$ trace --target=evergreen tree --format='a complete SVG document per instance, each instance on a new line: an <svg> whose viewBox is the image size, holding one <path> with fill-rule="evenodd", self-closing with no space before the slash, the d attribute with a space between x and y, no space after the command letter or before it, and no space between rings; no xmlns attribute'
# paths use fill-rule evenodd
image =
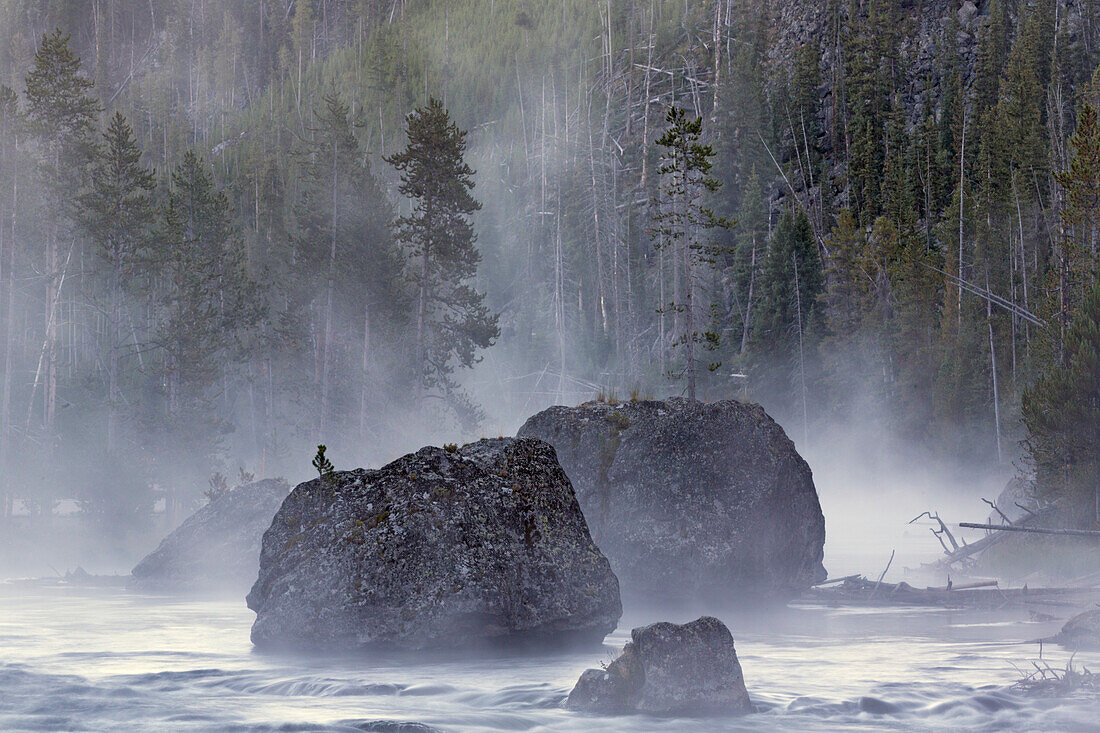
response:
<svg viewBox="0 0 1100 733"><path fill-rule="evenodd" d="M315 114L316 123L301 155L305 171L303 191L295 210L298 227L297 249L303 263L323 278L324 285L313 290L323 294L322 315L323 325L315 340L319 352L316 361L320 364L318 434L325 434L339 403L361 405L356 414L364 431L371 400L371 375L378 365L373 351L380 336L407 302L400 288L400 255L388 226L393 218L393 210L374 177L354 131L358 123L351 117L349 107L337 95L329 94ZM334 391L352 384L336 385L338 344L353 341L361 338L358 385L360 394L334 401ZM358 323L350 339L340 332L342 323Z"/></svg>
<svg viewBox="0 0 1100 733"><path fill-rule="evenodd" d="M809 222L805 214L786 212L781 217L772 238L760 280L761 294L752 347L753 370L751 376L753 388L762 398L773 400L784 411L801 411L799 404L808 404L807 389L813 378L812 361L815 331L820 320L819 310L823 284L822 264Z"/></svg>
<svg viewBox="0 0 1100 733"><path fill-rule="evenodd" d="M104 347L107 376L107 409L106 450L113 454L118 447L118 433L122 403L119 380L124 345L122 303L124 289L130 285L130 279L147 244L154 216L151 194L155 187L154 173L141 165L141 153L129 124L121 114L116 112L103 136L103 144L98 148L92 171L90 190L81 197L81 220L95 247L94 251L103 273L103 298L107 319L107 342Z"/></svg>
<svg viewBox="0 0 1100 733"><path fill-rule="evenodd" d="M1048 500L1061 501L1067 516L1087 525L1100 523L1100 284L1094 282L1073 321L1066 342L1066 358L1041 377L1023 396L1023 418L1027 431L1026 447L1034 470L1037 492Z"/></svg>
<svg viewBox="0 0 1100 733"><path fill-rule="evenodd" d="M672 104L666 114L667 130L654 144L663 149L661 163L657 170L660 180L660 197L654 204L653 235L656 249L670 252L680 274L682 299L660 304L659 310L677 313L677 332L672 343L673 348L682 347L688 398L695 401L697 384L697 347L701 345L712 350L718 346L719 334L714 330L704 330L700 327L701 313L711 310L695 299L703 275L701 267L714 267L720 253L715 243L707 239L704 233L707 229L732 228L732 223L715 215L711 209L703 205L704 196L718 191L722 184L710 175L714 153L712 147L701 143L702 118L688 119L685 110Z"/></svg>
<svg viewBox="0 0 1100 733"><path fill-rule="evenodd" d="M40 169L50 198L46 206L46 245L42 267L47 276L45 284L45 315L46 331L42 386L42 425L47 437L47 446L52 449L57 402L58 368L58 311L65 259L60 254L61 229L71 222L75 198L73 194L83 182L83 172L91 158L96 121L100 108L98 101L88 94L94 84L81 70L81 61L69 46L70 37L57 28L53 33L44 35L35 56L34 65L25 78L26 118L28 129L39 143L41 155Z"/></svg>
<svg viewBox="0 0 1100 733"><path fill-rule="evenodd" d="M163 355L161 380L164 386L164 415L180 464L176 467L182 478L191 474L208 475L222 436L231 428L228 418L231 406L216 385L242 356L239 349L241 335L258 319L254 285L246 274L242 242L232 222L227 196L217 188L201 157L188 150L172 175L172 186L160 231L155 239L146 264L146 281L160 284L160 315L157 339Z"/></svg>
<svg viewBox="0 0 1100 733"><path fill-rule="evenodd" d="M471 284L482 256L476 247L477 235L470 218L482 206L472 195L474 170L464 161L467 133L455 125L440 101L432 98L427 105L409 114L406 123L407 144L404 150L385 159L400 173L399 192L411 201L412 212L395 220L394 229L397 240L407 246L411 265L410 278L415 288L415 324L414 387L419 405L428 390L441 390L465 423L476 421L477 411L458 389L452 377L455 367L468 368L480 360L476 350L491 347L499 335L498 318L484 303L484 297Z"/></svg>

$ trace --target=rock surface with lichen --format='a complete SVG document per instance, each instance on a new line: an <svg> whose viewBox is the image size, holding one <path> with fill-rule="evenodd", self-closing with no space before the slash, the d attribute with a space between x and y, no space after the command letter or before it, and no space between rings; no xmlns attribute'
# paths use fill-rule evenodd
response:
<svg viewBox="0 0 1100 733"><path fill-rule="evenodd" d="M712 715L717 714L745 714L753 711L730 631L721 621L712 617L702 617L684 625L662 622L634 629L621 655L604 669L589 669L583 673L567 699L567 707L579 711L609 714L631 713Z"/></svg>
<svg viewBox="0 0 1100 733"><path fill-rule="evenodd" d="M594 401L575 408L553 407L528 419L518 435L549 441L573 484L596 543L609 558L626 594L646 597L669 596L751 601L791 597L826 577L823 565L824 521L810 468L782 429L759 406L728 401L707 404L680 399L609 404Z"/></svg>
<svg viewBox="0 0 1100 733"><path fill-rule="evenodd" d="M548 443L531 439L484 440L461 448L424 448L378 469L340 472L299 485L284 502L263 539L259 576L247 599L257 616L252 631L252 641L260 647L334 648L373 647L414 649L522 642L598 641L615 628L622 611L618 583L607 560L593 542L571 485Z"/></svg>
<svg viewBox="0 0 1100 733"><path fill-rule="evenodd" d="M164 539L156 549L137 564L131 572L130 586L136 589L181 592L218 591L233 590L244 594L257 577L262 536L291 488L283 479L267 479L241 486L225 493L201 508Z"/></svg>

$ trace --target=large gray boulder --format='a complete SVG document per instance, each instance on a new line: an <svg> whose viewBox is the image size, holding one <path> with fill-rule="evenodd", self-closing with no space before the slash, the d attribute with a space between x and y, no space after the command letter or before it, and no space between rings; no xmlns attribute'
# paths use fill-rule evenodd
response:
<svg viewBox="0 0 1100 733"><path fill-rule="evenodd" d="M693 714L749 713L753 711L730 631L721 621L712 617L703 617L684 625L662 622L634 629L621 655L604 669L590 669L584 672L567 699L567 707L580 711L610 714L637 712L656 714L686 713Z"/></svg>
<svg viewBox="0 0 1100 733"><path fill-rule="evenodd" d="M825 577L823 564L824 520L810 470L780 426L758 406L731 401L707 404L680 399L612 405L594 401L575 408L553 407L530 418L519 431L519 436L540 438L552 444L577 493L595 541L609 559L626 595L692 597L751 602L792 597Z"/></svg>
<svg viewBox="0 0 1100 733"><path fill-rule="evenodd" d="M385 647L410 649L521 641L598 641L615 628L622 611L618 583L607 560L593 542L572 488L549 445L538 440L489 439L457 449L424 448L377 470L354 470L300 484L285 501L263 539L259 577L246 600L257 615L251 637L256 646L314 648Z"/></svg>
<svg viewBox="0 0 1100 733"><path fill-rule="evenodd" d="M135 589L183 592L217 591L230 590L245 593L257 577L262 536L291 487L283 479L267 479L239 487L222 495L201 508L164 539L157 548L133 568L129 585Z"/></svg>

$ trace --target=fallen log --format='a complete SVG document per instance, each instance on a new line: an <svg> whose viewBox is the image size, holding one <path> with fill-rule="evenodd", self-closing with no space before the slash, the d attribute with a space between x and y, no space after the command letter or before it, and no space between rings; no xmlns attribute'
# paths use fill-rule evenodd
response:
<svg viewBox="0 0 1100 733"><path fill-rule="evenodd" d="M1016 532L1051 535L1091 537L1100 538L1100 531L1091 530L1060 529L1028 527L1013 525L998 525L983 523L970 523L964 522L959 524L960 528L983 529L993 531Z"/></svg>
<svg viewBox="0 0 1100 733"><path fill-rule="evenodd" d="M960 591L984 588L999 587L999 582L995 580L988 581L982 581L965 584L940 587L930 587L926 590L935 591Z"/></svg>
<svg viewBox="0 0 1100 733"><path fill-rule="evenodd" d="M833 605L876 606L927 606L996 609L1011 605L1087 607L1096 600L1100 591L1089 587L1051 588L1000 588L995 581L982 581L948 588L942 587L917 588L905 582L895 584L874 582L860 576L832 587L811 589L803 597L804 601L823 602Z"/></svg>
<svg viewBox="0 0 1100 733"><path fill-rule="evenodd" d="M829 579L817 584L813 587L817 588L858 579L863 576L856 574L854 575L830 579Z"/></svg>

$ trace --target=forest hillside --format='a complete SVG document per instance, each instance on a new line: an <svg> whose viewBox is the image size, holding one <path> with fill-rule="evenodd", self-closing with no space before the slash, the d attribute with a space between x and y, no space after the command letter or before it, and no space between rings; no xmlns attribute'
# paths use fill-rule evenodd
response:
<svg viewBox="0 0 1100 733"><path fill-rule="evenodd" d="M0 483L4 510L48 514L67 498L106 522L149 513L159 493L180 510L239 473L298 476L318 442L345 466L375 463L427 443L505 431L548 404L686 393L759 401L803 444L848 424L983 466L1038 476L1040 493L1084 502L1098 480L1100 311L1095 268L1100 229L1100 3L1095 0L649 0L50 0L0 0ZM457 244L428 262L417 238L419 189L402 167L418 140L441 140L468 197L446 228ZM676 150L691 151L682 169L693 184L676 189Z"/></svg>

